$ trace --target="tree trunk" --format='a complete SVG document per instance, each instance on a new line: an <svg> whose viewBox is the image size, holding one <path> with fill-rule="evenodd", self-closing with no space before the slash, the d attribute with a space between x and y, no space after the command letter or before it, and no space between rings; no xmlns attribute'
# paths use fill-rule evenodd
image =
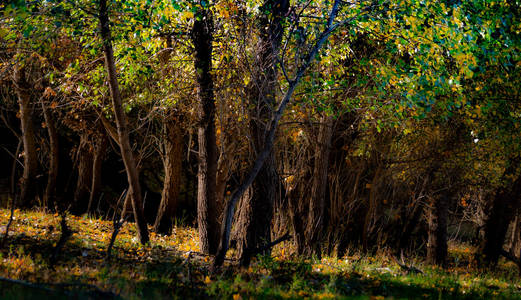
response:
<svg viewBox="0 0 521 300"><path fill-rule="evenodd" d="M136 167L136 162L131 148L127 120L122 105L122 101L118 85L116 68L113 53L112 43L107 5L107 0L100 0L99 9L99 13L100 31L102 40L105 59L105 66L108 74L109 88L114 110L117 128L118 137L120 149L128 178L129 188L131 195L135 220L139 239L142 244L146 244L149 240L148 228L143 211L141 189L139 179L139 174Z"/></svg>
<svg viewBox="0 0 521 300"><path fill-rule="evenodd" d="M283 114L292 97L295 90L305 72L318 55L320 50L331 34L341 23L333 23L337 15L340 6L341 0L335 0L328 18L327 27L319 36L303 63L298 69L293 79L289 81L289 85L283 97L269 122L265 139L260 150L256 155L253 165L243 181L233 193L229 201L227 202L221 227L221 231L219 239L219 247L212 264L212 269L222 266L224 261L226 252L228 249L232 223L236 204L257 177L267 159L272 151L275 138L276 129ZM280 4L278 5L271 5L278 9L282 9ZM274 22L280 25L282 22Z"/></svg>
<svg viewBox="0 0 521 300"><path fill-rule="evenodd" d="M511 243L510 251L509 251L511 255L519 260L521 259L521 219L519 210L518 208L517 216L514 218L513 225Z"/></svg>
<svg viewBox="0 0 521 300"><path fill-rule="evenodd" d="M74 193L72 214L79 215L87 212L88 204L90 195L93 176L93 161L92 146L87 133L80 133L80 143L76 154L78 162L78 174L76 188Z"/></svg>
<svg viewBox="0 0 521 300"><path fill-rule="evenodd" d="M211 75L212 61L213 19L210 9L203 7L199 7L196 20L194 22L192 33L192 38L195 48L195 60L194 62L197 76L199 105L198 152L199 163L198 168L197 208L198 214L198 225L201 251L208 254L215 254L217 250L219 241L220 217L220 206L217 202L216 191L218 152L216 141L214 83Z"/></svg>
<svg viewBox="0 0 521 300"><path fill-rule="evenodd" d="M508 186L500 188L497 192L493 200L491 211L485 225L485 238L482 243L480 251L483 256L483 262L494 265L498 263L497 262L503 249L504 242L508 227L520 205L521 187L521 175L518 175L515 181ZM508 167L502 177L504 182L515 173L519 159L513 159Z"/></svg>
<svg viewBox="0 0 521 300"><path fill-rule="evenodd" d="M31 101L31 87L26 77L26 71L25 67L19 68L18 64L16 64L14 73L15 89L17 95L20 108L20 115L22 135L23 146L24 168L21 184L20 206L26 208L32 206L37 193L37 177L38 167L36 139L33 122L33 107Z"/></svg>
<svg viewBox="0 0 521 300"><path fill-rule="evenodd" d="M300 192L301 189L296 185L292 186L290 182L286 189L286 194L289 211L288 213L293 231L294 235L294 242L296 247L296 251L299 255L304 253L305 237L305 226L304 222L306 218L302 208L302 192Z"/></svg>
<svg viewBox="0 0 521 300"><path fill-rule="evenodd" d="M170 234L171 232L176 211L179 201L180 188L181 184L182 162L183 138L182 131L179 125L179 121L171 118L164 121L164 129L165 133L164 142L164 152L163 163L165 175L161 201L154 225L154 231L163 234ZM167 115L165 118L169 118Z"/></svg>
<svg viewBox="0 0 521 300"><path fill-rule="evenodd" d="M250 197L245 197L239 212L239 216L237 222L237 247L240 259L240 266L249 266L252 256L256 255L255 250L261 248L266 245L271 241L271 222L273 214L273 206L274 198L277 197L277 178L278 176L274 167L274 157L269 157L261 170L252 186L252 191ZM265 252L269 253L269 248Z"/></svg>
<svg viewBox="0 0 521 300"><path fill-rule="evenodd" d="M50 148L49 153L49 167L48 174L47 183L43 199L44 206L51 210L55 210L57 187L57 181L59 166L59 139L56 127L55 121L51 113L47 108L47 107L42 100L41 103L47 130L49 137Z"/></svg>
<svg viewBox="0 0 521 300"><path fill-rule="evenodd" d="M162 147L163 151L162 158L164 170L164 178L162 196L156 217L153 230L158 233L169 235L171 232L179 200L181 180L182 166L183 135L180 127L179 118L175 116L175 111L170 109L163 118L163 142ZM159 60L163 67L162 74L167 77L169 73L169 63L172 51L172 40L171 36L166 36L166 49L160 52L159 56Z"/></svg>
<svg viewBox="0 0 521 300"><path fill-rule="evenodd" d="M380 179L382 171L382 167L377 165L375 166L376 170L374 176L370 184L369 189L369 196L366 214L365 215L363 227L362 232L362 245L363 251L368 251L369 249L370 236L372 232L372 227L374 223L376 217L377 207L377 195L378 191L377 188L377 184Z"/></svg>
<svg viewBox="0 0 521 300"><path fill-rule="evenodd" d="M319 247L320 238L324 225L326 202L326 193L328 180L329 153L331 148L332 128L332 118L326 115L322 115L321 122L317 139L317 143L315 153L314 167L307 223L305 238L304 254L310 256L314 254L320 256L320 245Z"/></svg>
<svg viewBox="0 0 521 300"><path fill-rule="evenodd" d="M266 0L261 10L260 31L260 41L258 45L258 53L255 69L252 75L252 83L249 88L249 101L256 106L250 113L250 131L253 141L253 148L256 153L263 149L268 131L267 125L272 117L272 108L275 104L277 83L276 57L278 54L283 32L283 20L289 8L289 0ZM240 256L240 265L245 266L249 265L253 250L269 243L271 238L270 229L273 212L273 203L277 195L278 181L274 153L270 151L253 184L251 197L245 198L237 221L238 235L238 249Z"/></svg>
<svg viewBox="0 0 521 300"><path fill-rule="evenodd" d="M87 213L91 213L94 208L99 200L102 184L102 166L104 159L105 154L107 150L108 142L107 136L103 133L101 133L96 142L94 146L94 154L92 168L92 179L90 191L90 195L87 209ZM102 132L101 127L99 132Z"/></svg>
<svg viewBox="0 0 521 300"><path fill-rule="evenodd" d="M444 193L432 199L431 207L429 208L428 227L427 261L430 263L443 266L446 262L447 252L447 229L448 213L449 197Z"/></svg>

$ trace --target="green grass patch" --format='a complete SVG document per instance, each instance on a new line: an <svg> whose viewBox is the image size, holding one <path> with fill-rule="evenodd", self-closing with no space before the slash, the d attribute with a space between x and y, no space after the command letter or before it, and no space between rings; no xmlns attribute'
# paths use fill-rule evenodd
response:
<svg viewBox="0 0 521 300"><path fill-rule="evenodd" d="M515 265L502 261L496 270L479 270L473 260L474 248L462 244L450 245L450 265L445 269L427 265L418 258L412 258L410 262L424 272L415 274L405 272L392 260L384 254L373 256L356 255L339 258L328 257L320 260L305 260L292 256L290 243L281 244L274 249L272 256L256 257L249 269L241 269L229 264L218 274L208 273L210 258L196 254L186 258L190 251L198 252L197 230L189 227L176 227L172 236L151 235L151 242L143 247L136 241L134 224L127 224L123 227L113 250L113 261L107 262L104 258L112 227L112 222L84 217L68 217L69 225L75 232L66 244L55 266L50 266L50 258L54 246L60 237L58 216L37 211L16 212L7 246L0 250L0 277L22 281L22 283L0 281L0 294L6 299L66 299L72 297L80 299L118 298L127 299L217 298L224 299L338 299L521 299L521 283ZM2 230L7 221L9 210L1 209L0 214Z"/></svg>

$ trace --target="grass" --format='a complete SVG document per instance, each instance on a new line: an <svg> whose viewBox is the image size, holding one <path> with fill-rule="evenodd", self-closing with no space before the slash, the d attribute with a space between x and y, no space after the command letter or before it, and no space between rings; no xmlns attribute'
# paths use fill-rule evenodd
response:
<svg viewBox="0 0 521 300"><path fill-rule="evenodd" d="M479 299L521 299L521 283L515 265L502 261L496 270L479 270L472 259L474 248L461 244L450 245L450 265L445 269L427 265L417 258L412 261L424 274L408 274L385 254L370 256L355 255L346 257L304 260L289 254L291 250L290 243L278 245L274 250L272 256L258 257L247 270L227 265L218 275L209 273L209 257L191 253L199 251L196 229L187 227L176 227L172 236L151 235L151 242L143 247L136 241L134 224L126 224L118 236L113 253L114 259L110 262L105 261L104 256L112 229L112 223L104 220L68 216L68 224L75 232L65 246L56 265L50 266L49 260L60 234L58 216L37 211L16 211L7 246L0 250L0 276L21 281L17 283L0 281L0 299L66 299L72 297L80 299L118 298L128 299L201 298L244 299L250 298L279 299L298 299L302 298L321 299L345 298L352 299ZM9 212L3 208L0 212L0 233L4 232Z"/></svg>

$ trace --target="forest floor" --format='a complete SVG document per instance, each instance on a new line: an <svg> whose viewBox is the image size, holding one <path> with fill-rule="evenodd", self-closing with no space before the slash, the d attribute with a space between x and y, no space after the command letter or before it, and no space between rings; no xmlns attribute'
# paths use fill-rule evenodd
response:
<svg viewBox="0 0 521 300"><path fill-rule="evenodd" d="M125 224L114 245L112 261L105 261L105 253L112 231L113 222L83 217L67 217L69 226L74 232L60 252L54 265L50 263L53 250L60 237L60 216L36 211L23 212L16 210L8 241L0 251L0 299L113 299L211 298L240 299L259 298L272 299L297 298L328 299L337 298L360 299L392 299L409 298L428 299L521 299L521 281L515 265L502 261L496 270L479 270L472 259L474 249L462 244L450 246L450 265L445 269L429 266L417 258L408 258L407 263L414 266L422 272L405 271L388 255L363 256L355 255L340 258L324 258L320 260L303 260L291 255L290 243L277 245L271 257L258 257L249 269L238 269L231 259L220 273L215 274L209 273L210 258L198 254L197 231L193 228L178 226L170 237L152 234L150 244L144 247L136 241L134 224ZM0 232L3 237L10 210L0 209Z"/></svg>

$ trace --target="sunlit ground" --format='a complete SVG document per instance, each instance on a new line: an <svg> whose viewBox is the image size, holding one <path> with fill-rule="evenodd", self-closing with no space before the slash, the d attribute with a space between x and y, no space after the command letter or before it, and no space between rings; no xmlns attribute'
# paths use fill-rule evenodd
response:
<svg viewBox="0 0 521 300"><path fill-rule="evenodd" d="M390 298L465 299L485 298L506 299L521 298L521 284L516 265L502 261L497 270L478 270L473 259L474 249L461 244L451 245L449 267L445 269L428 266L417 257L407 257L407 263L419 269L424 273L414 273L403 270L389 255L364 256L356 255L340 258L325 258L321 260L301 260L294 256L289 242L276 247L271 257L258 257L249 269L233 268L234 260L228 260L227 265L220 273L212 274L208 270L211 258L198 254L197 230L193 228L177 227L171 237L151 234L151 243L143 247L136 241L134 224L126 224L119 234L113 249L113 260L105 261L105 253L112 231L112 222L84 217L68 216L68 223L74 233L60 253L55 267L50 265L50 259L60 235L59 216L36 211L22 212L16 210L8 242L0 253L0 276L21 281L17 282L0 281L0 294L5 298L46 299L67 298L73 296L79 298L119 298L132 299L145 298L200 297L240 299L253 298L311 298L320 299L343 298L378 299ZM0 213L0 231L3 235L10 211L2 209Z"/></svg>

